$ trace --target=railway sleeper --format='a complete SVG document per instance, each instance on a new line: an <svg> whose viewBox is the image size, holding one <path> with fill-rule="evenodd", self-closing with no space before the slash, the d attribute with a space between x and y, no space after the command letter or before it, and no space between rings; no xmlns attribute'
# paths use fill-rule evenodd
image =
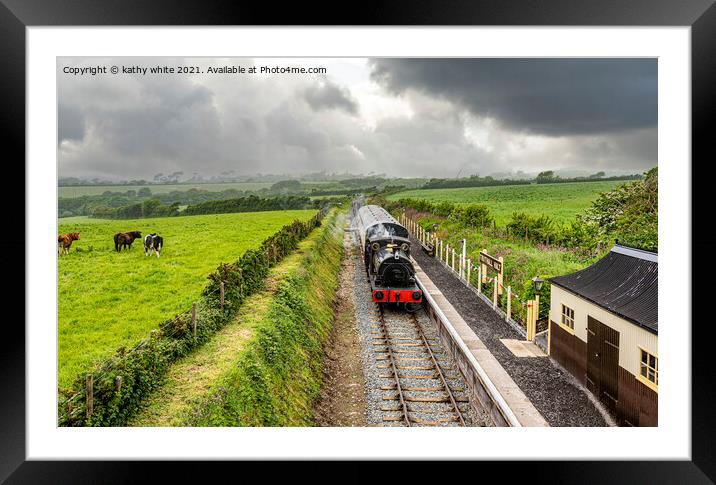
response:
<svg viewBox="0 0 716 485"><path fill-rule="evenodd" d="M439 375L436 373L431 375L409 375L399 374L400 379L439 379ZM383 374L378 376L381 378L388 379L393 379L394 377L392 373L387 375ZM446 380L458 380L460 377L449 376L445 375Z"/></svg>
<svg viewBox="0 0 716 485"><path fill-rule="evenodd" d="M407 402L423 402L446 403L451 403L450 397L427 397L407 396L403 396L403 400ZM401 399L397 394L392 396L384 396L382 399L385 401L393 401ZM455 397L455 402L469 402L467 398L461 397Z"/></svg>
<svg viewBox="0 0 716 485"><path fill-rule="evenodd" d="M401 384L401 388L403 391L407 391L422 392L420 391L429 392L444 392L444 386L428 387L423 387L407 386ZM381 390L393 390L393 391L397 389L397 385L389 385L387 386L381 386ZM463 392L465 388L451 388L453 393L458 392Z"/></svg>

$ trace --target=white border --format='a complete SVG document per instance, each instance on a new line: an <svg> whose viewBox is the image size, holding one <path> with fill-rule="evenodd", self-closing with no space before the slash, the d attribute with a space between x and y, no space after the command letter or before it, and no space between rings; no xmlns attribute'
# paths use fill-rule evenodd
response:
<svg viewBox="0 0 716 485"><path fill-rule="evenodd" d="M54 28L32 27L27 29L27 255L27 349L27 459L109 459L378 458L591 459L690 459L691 334L690 267L683 261L691 261L690 194L690 28L559 28L549 27L537 28L225 28ZM190 428L92 428L70 429L56 427L56 290L54 245L45 244L56 236L56 56L153 56L348 57L352 56L521 57L538 56L659 57L660 270L661 314L659 427L647 429L608 428L484 429L275 428L271 429L237 428L194 429Z"/></svg>

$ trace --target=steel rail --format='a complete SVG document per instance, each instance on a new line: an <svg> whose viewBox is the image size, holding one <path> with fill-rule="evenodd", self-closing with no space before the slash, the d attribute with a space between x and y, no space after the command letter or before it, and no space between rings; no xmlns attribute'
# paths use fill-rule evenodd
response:
<svg viewBox="0 0 716 485"><path fill-rule="evenodd" d="M416 326L418 332L425 346L428 351L436 370L445 389L457 414L460 422L464 428L466 425L464 419L457 403L455 400L454 395L445 378L440 366L435 358L431 348L427 341L427 340L417 319L414 314L411 314Z"/></svg>
<svg viewBox="0 0 716 485"><path fill-rule="evenodd" d="M397 367L394 360L391 347L392 345L385 321L383 309L381 305L377 304L379 309L379 313L381 328L385 336L387 344L386 346L397 387L399 398L403 409L404 419L408 427L411 427L411 424L406 403L404 398Z"/></svg>
<svg viewBox="0 0 716 485"><path fill-rule="evenodd" d="M521 427L522 425L499 391L489 377L470 350L457 333L447 317L429 293L427 289L416 275L416 281L423 293L424 300L435 312L454 341L475 371L486 392L508 424L513 427Z"/></svg>

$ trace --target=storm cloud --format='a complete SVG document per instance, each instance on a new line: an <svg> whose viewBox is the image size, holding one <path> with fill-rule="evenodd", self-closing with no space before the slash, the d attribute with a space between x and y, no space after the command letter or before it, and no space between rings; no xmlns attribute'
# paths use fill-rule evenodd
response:
<svg viewBox="0 0 716 485"><path fill-rule="evenodd" d="M326 66L327 75L232 75L228 74L71 76L58 73L58 159L60 176L123 180L153 177L157 172L211 175L227 172L238 174L272 173L297 174L319 171L361 173L376 172L396 176L452 177L458 175L561 169L592 171L640 172L656 165L656 62L651 60L550 60L418 59L270 59L271 65ZM240 66L261 66L263 59L59 58L57 66L136 65Z"/></svg>
<svg viewBox="0 0 716 485"><path fill-rule="evenodd" d="M352 114L357 113L358 107L348 91L330 82L308 87L305 92L305 98L308 103L314 110L329 109L333 108L338 109L342 109Z"/></svg>
<svg viewBox="0 0 716 485"><path fill-rule="evenodd" d="M372 78L397 94L413 89L444 98L467 107L477 116L495 118L507 129L552 136L618 133L628 130L655 127L657 123L657 59L511 59L372 59Z"/></svg>

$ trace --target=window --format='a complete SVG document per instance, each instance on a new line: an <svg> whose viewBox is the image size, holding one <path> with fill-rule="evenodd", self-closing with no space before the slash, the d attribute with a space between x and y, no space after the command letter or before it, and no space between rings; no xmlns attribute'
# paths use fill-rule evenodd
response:
<svg viewBox="0 0 716 485"><path fill-rule="evenodd" d="M640 376L641 380L648 384L649 383L654 385L650 387L658 386L658 358L645 350L640 348Z"/></svg>
<svg viewBox="0 0 716 485"><path fill-rule="evenodd" d="M574 310L562 304L562 310L561 321L562 325L574 330Z"/></svg>

